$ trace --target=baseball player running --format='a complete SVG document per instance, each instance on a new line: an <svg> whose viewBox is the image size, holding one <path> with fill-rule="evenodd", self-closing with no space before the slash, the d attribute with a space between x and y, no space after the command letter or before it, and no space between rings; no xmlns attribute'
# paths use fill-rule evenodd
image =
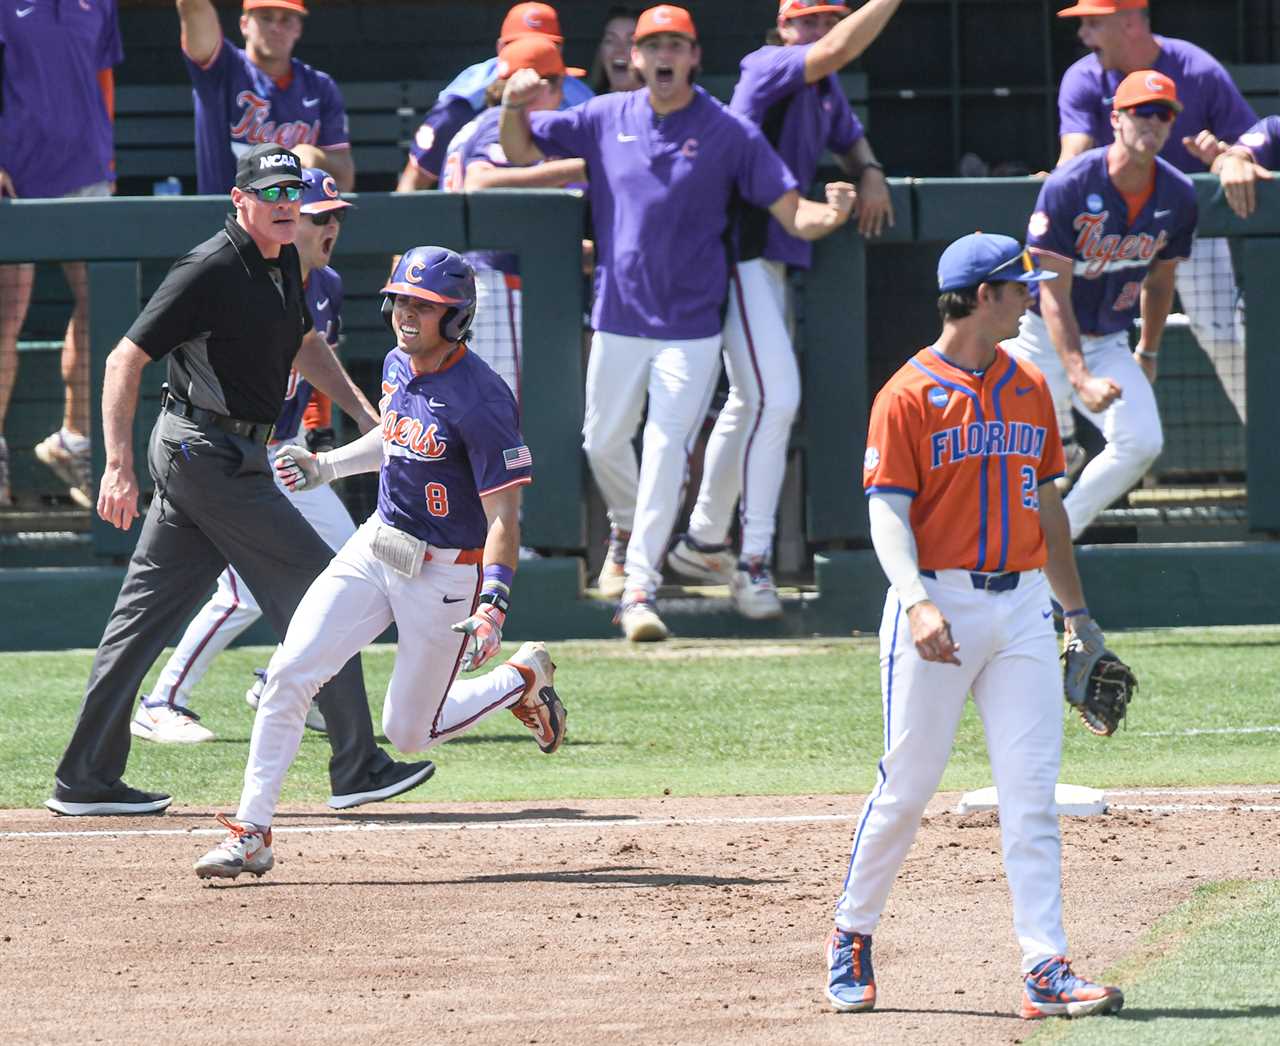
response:
<svg viewBox="0 0 1280 1046"><path fill-rule="evenodd" d="M737 263L732 272L724 334L724 361L731 388L708 441L700 490L687 533L674 545L668 560L674 570L697 581L729 585L735 605L747 618L775 618L783 612L770 567L778 502L783 482L790 429L800 402L800 376L789 333L789 269L808 269L813 251L809 244L790 235L764 210L746 209L739 221ZM835 74L864 51L893 16L901 0L872 0L851 16L844 0L780 0L776 26L784 46L764 46L741 59L741 75L729 107L758 125L802 187L811 184L824 151L829 148L857 183L859 227L865 236L876 235L893 216L886 180ZM742 539L741 556L733 557L726 543L734 506L739 500Z"/></svg>
<svg viewBox="0 0 1280 1046"><path fill-rule="evenodd" d="M161 743L199 743L214 740L214 735L189 707L190 695L210 668L214 659L263 614L258 602L235 568L228 566L219 577L213 597L200 609L187 628L149 695L144 695L130 727L133 737ZM331 176L323 170L307 168L302 171L303 185L300 222L294 243L298 250L304 283L305 299L315 328L305 338L321 339L336 353L341 327L343 284L340 275L328 265L349 202L342 199ZM331 487L292 491L282 487L287 497L335 553L356 530L351 517ZM313 386L295 371L291 371L281 414L274 427L274 445L301 442L300 419ZM352 383L345 405L364 432L377 426L377 413ZM322 732L326 727L318 706L312 706L307 715L307 725Z"/></svg>
<svg viewBox="0 0 1280 1046"><path fill-rule="evenodd" d="M1173 80L1182 106L1160 156L1185 174L1204 172L1208 165L1192 146L1197 135L1207 130L1222 141L1234 142L1258 120L1225 68L1206 51L1187 41L1152 34L1146 0L1082 0L1057 14L1060 18L1080 17L1079 38L1092 53L1073 64L1064 75L1059 91L1061 153L1059 167L1088 149L1110 143L1113 137L1110 113L1116 88L1127 75L1144 68L1157 71ZM1227 240L1221 238L1197 239L1190 256L1178 270L1177 290L1197 341L1211 359L1227 393L1243 422L1246 415L1244 388L1244 329L1241 297L1237 289Z"/></svg>
<svg viewBox="0 0 1280 1046"><path fill-rule="evenodd" d="M693 437L707 409L718 373L728 270L723 238L733 192L771 213L789 234L809 241L828 234L848 220L856 195L851 184L831 183L825 204L800 199L795 178L755 125L727 109L692 82L701 58L694 21L684 8L664 4L644 11L637 22L632 61L647 85L644 90L609 94L567 111L529 113L526 108L542 88L535 70L520 70L508 80L500 116L501 143L509 162L529 165L551 154L585 159L596 234L594 328L586 382L585 451L608 508L616 542L628 533L623 591L617 621L632 641L661 641L670 633L654 607L663 557L674 525ZM647 398L648 409L639 468L631 443Z"/></svg>
<svg viewBox="0 0 1280 1046"><path fill-rule="evenodd" d="M1028 243L1040 263L1061 278L1038 289L1030 311L1022 319L1019 334L1005 348L1042 370L1054 395L1062 440L1075 443L1072 405L1101 430L1108 443L1103 452L1087 463L1064 501L1075 540L1100 512L1130 489L1158 457L1164 442L1152 383L1156 380L1158 350L1172 301L1177 265L1188 256L1199 212L1191 180L1159 156L1180 106L1174 82L1159 72L1142 69L1127 76L1116 91L1112 119L1116 141L1078 156L1046 179L1029 224ZM1139 312L1143 323L1137 349L1130 353L1128 331Z"/></svg>
<svg viewBox="0 0 1280 1046"><path fill-rule="evenodd" d="M478 679L457 681L456 672L478 669L499 650L518 550L520 488L531 481L532 458L519 432L515 400L501 379L465 346L475 307L474 277L468 264L451 250L418 246L402 255L384 292L383 313L397 338L382 367L381 428L335 451L317 455L291 444L278 453L275 464L286 486L307 489L353 473L380 470L378 507L308 590L270 666L254 726L239 811L225 840L195 863L196 876L236 878L243 870L260 876L272 867L271 825L283 779L299 748L307 708L316 691L343 663L395 622L399 631L396 661L384 703L383 730L392 744L404 751L423 751L454 737L501 709L508 708L531 730L543 752L554 753L564 738L565 711L552 685L555 667L542 643L525 643L509 661Z"/></svg>
<svg viewBox="0 0 1280 1046"><path fill-rule="evenodd" d="M1114 1012L1124 1004L1120 990L1092 983L1071 972L1061 914L1060 839L1054 797L1061 755L1063 689L1050 603L1051 593L1063 605L1070 633L1090 624L1060 497L1053 482L1065 465L1049 389L1038 369L1009 357L996 343L1012 333L1029 301L1029 286L1051 278L1013 238L972 233L947 247L938 265L942 332L935 344L918 352L887 383L873 403L863 474L875 550L890 583L880 632L885 744L875 789L862 808L827 950L827 998L838 1012L871 1010L877 994L871 954L872 938L897 872L944 770L968 693L972 693L983 723L998 794L1003 855L1022 960L1024 1018Z"/></svg>
<svg viewBox="0 0 1280 1046"><path fill-rule="evenodd" d="M229 190L234 179L237 158L259 143L274 142L294 151L306 165L332 172L339 190L350 191L354 188L355 172L344 100L333 78L292 56L308 13L304 0L244 0L239 26L246 44L243 50L225 41L212 0L175 0L181 23L181 47L194 88L198 185L200 194L220 194Z"/></svg>

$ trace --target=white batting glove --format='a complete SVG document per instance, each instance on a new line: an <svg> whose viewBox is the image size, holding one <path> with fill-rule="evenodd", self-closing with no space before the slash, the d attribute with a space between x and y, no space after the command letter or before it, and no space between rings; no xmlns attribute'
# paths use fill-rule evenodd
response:
<svg viewBox="0 0 1280 1046"><path fill-rule="evenodd" d="M484 603L468 618L451 626L451 630L465 634L467 639L460 667L462 672L469 672L480 668L499 650L502 639L502 627L505 622L505 613L493 604Z"/></svg>
<svg viewBox="0 0 1280 1046"><path fill-rule="evenodd" d="M330 482L333 477L323 475L327 470L323 469L317 455L298 445L286 444L277 452L273 463L277 476L282 484L291 492L313 489Z"/></svg>

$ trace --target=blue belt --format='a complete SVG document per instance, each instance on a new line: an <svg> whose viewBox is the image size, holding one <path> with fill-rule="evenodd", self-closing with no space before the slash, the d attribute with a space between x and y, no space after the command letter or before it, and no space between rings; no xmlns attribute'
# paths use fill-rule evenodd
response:
<svg viewBox="0 0 1280 1046"><path fill-rule="evenodd" d="M996 592L1012 591L1017 587L1021 575L1019 571L1000 574L993 574L977 572L970 572L969 576L974 589ZM936 572L932 570L921 570L922 576L936 579Z"/></svg>

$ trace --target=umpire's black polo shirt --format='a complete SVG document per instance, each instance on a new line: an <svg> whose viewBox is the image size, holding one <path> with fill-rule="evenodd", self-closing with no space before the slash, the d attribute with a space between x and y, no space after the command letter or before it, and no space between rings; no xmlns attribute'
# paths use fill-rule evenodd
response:
<svg viewBox="0 0 1280 1046"><path fill-rule="evenodd" d="M126 335L156 361L168 356L168 383L174 394L200 408L253 423L270 425L276 421L283 403L290 371L304 334L314 326L305 304L298 251L292 244L283 246L278 260L279 285L271 271L276 266L265 259L247 232L229 215L223 230L176 262Z"/></svg>

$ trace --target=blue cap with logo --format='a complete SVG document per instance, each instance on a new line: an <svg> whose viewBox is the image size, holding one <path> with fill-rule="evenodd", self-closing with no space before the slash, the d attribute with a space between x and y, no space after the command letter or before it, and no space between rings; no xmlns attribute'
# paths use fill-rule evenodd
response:
<svg viewBox="0 0 1280 1046"><path fill-rule="evenodd" d="M316 214L338 209L345 209L353 206L350 202L342 199L334 179L328 172L318 168L304 168L302 173L303 187L301 213L306 214Z"/></svg>
<svg viewBox="0 0 1280 1046"><path fill-rule="evenodd" d="M938 262L938 285L940 293L974 287L985 282L1014 281L1025 283L1033 283L1056 278L1057 274L1040 269L1036 264L1030 252L1018 241L1008 236L976 232L960 238L946 248Z"/></svg>

